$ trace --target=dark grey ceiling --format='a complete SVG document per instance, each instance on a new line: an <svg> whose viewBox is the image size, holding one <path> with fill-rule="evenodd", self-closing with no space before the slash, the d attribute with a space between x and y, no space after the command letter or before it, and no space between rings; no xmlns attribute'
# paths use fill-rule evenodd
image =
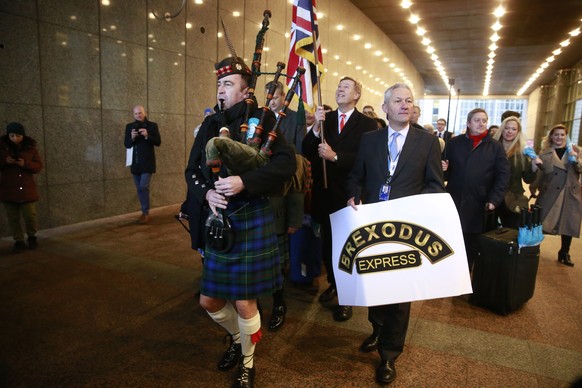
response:
<svg viewBox="0 0 582 388"><path fill-rule="evenodd" d="M501 19L502 28L498 33L501 38L497 43L495 62L488 95L514 95L561 42L569 37L568 33L581 25L582 11L582 0L507 0L502 2L507 12ZM449 77L455 80L454 89L461 89L461 95L482 95L492 32L491 26L495 20L492 12L499 2L488 0L415 0L411 9L422 18L420 24L424 27ZM353 4L372 20L404 53L418 70L425 83L425 92L429 94L446 95L448 90L416 33L416 27L409 22L410 11L402 8L399 0L350 0ZM571 39L571 43L550 65L525 93L530 93L537 85L546 84L553 80L557 70L571 67L582 60L582 34Z"/></svg>

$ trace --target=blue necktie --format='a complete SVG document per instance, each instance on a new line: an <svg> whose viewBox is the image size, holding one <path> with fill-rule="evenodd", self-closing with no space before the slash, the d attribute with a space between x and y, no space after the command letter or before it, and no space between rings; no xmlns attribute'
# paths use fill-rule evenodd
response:
<svg viewBox="0 0 582 388"><path fill-rule="evenodd" d="M389 146L390 160L392 162L394 162L398 155L398 147L396 139L400 135L397 131L392 134L392 139Z"/></svg>

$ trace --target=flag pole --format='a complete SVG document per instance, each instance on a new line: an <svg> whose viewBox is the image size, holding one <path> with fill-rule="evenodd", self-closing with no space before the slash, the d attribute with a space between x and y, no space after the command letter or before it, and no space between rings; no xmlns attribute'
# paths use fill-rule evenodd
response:
<svg viewBox="0 0 582 388"><path fill-rule="evenodd" d="M321 85L320 73L318 67L319 62L318 59L318 54L319 48L317 44L317 31L315 28L313 31L314 61L316 69L317 81L318 106L322 106ZM327 189L328 187L327 181L326 166L325 160L324 159L322 164L323 168L323 178L324 188ZM319 121L320 129L320 135L322 143L326 144L324 133L324 128L323 121Z"/></svg>

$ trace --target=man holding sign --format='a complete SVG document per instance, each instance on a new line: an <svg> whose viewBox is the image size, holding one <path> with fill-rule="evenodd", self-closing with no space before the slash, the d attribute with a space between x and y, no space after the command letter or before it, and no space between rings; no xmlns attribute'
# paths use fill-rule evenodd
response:
<svg viewBox="0 0 582 388"><path fill-rule="evenodd" d="M397 83L386 90L382 107L387 116L389 127L373 132L365 133L362 138L355 163L348 178L348 205L358 211L357 205L362 203L366 204L395 199L425 193L445 193L441 161L441 153L438 138L427 132L415 128L409 123L414 102L412 92L407 85ZM402 353L409 321L411 302L369 307L368 318L373 327L373 334L365 340L361 347L361 351L372 351L378 349L381 359L381 363L376 370L376 378L379 383L384 384L392 382L396 377L395 360Z"/></svg>

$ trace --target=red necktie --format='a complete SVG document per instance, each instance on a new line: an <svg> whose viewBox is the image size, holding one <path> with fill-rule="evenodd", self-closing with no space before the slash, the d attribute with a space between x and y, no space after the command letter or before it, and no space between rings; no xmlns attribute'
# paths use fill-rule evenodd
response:
<svg viewBox="0 0 582 388"><path fill-rule="evenodd" d="M346 115L345 114L341 114L340 116L341 118L339 126L340 130L340 134L341 133L344 127L345 123L345 119Z"/></svg>

